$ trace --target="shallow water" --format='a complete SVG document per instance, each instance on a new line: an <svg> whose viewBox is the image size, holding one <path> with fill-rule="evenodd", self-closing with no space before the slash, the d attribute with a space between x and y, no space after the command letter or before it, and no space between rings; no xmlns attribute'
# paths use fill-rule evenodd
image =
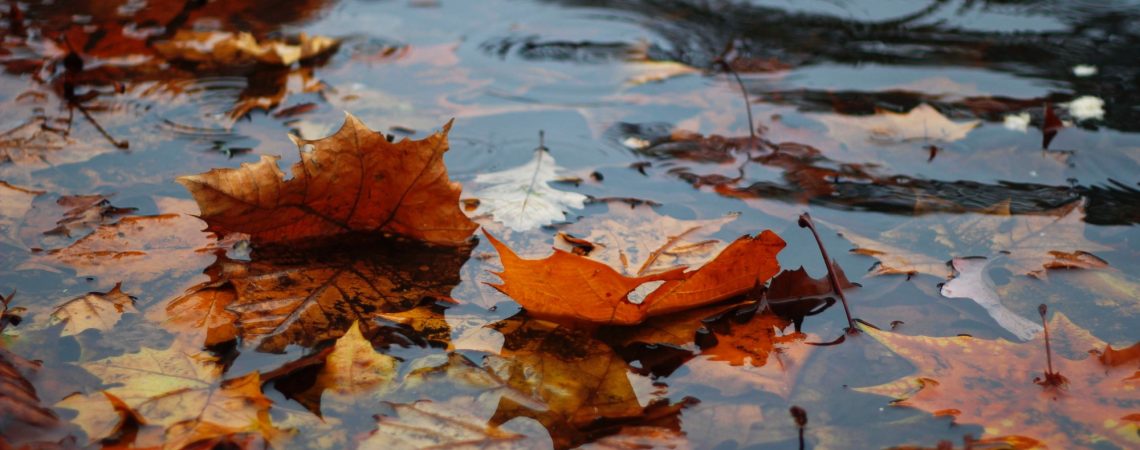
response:
<svg viewBox="0 0 1140 450"><path fill-rule="evenodd" d="M307 33L344 39L328 59L287 69L253 66L213 68L135 64L123 47L90 37L113 24L140 31L176 16L182 2L138 7L139 2L30 2L22 7L30 34L20 38L9 22L0 78L0 125L11 131L40 116L70 125L70 141L50 142L50 153L22 152L0 164L0 181L46 192L35 205L47 209L57 196L105 194L113 205L146 214L195 212L189 195L173 178L277 155L283 168L299 159L288 132L313 140L336 131L347 110L376 130L420 139L455 118L447 164L451 178L473 193L477 174L512 168L531 159L540 134L558 164L586 181L558 186L597 198L633 198L659 203L658 213L683 219L710 218L737 211L742 215L716 235L724 239L771 228L788 242L779 263L819 276L826 272L812 236L796 225L796 215L808 211L820 224L823 244L859 288L848 293L855 316L886 329L897 320L905 334L1014 339L973 302L939 296L941 276L870 275L876 259L845 251L854 247L835 227L875 237L918 220L961 220L1007 200L1013 214L1039 214L1082 201L1085 239L1107 249L1093 252L1109 265L1100 272L1055 270L1037 280L995 266L989 273L1010 311L1035 321L1042 301L1115 347L1140 342L1140 289L1140 133L1139 2L964 1L756 1L636 0L614 1L313 1L289 3L257 1L229 9L220 2L189 10L184 27L206 30L252 30L262 36ZM914 409L889 406L889 399L848 389L886 382L911 373L907 361L866 342L817 348L784 394L746 385L723 388L692 364L653 378L630 374L641 394L656 389L673 403L689 396L701 401L680 414L680 428L696 448L794 448L794 425L786 413L792 404L809 411L808 448L859 448L922 445L983 435L983 424L958 423ZM143 311L157 310L189 287L205 281L209 256L164 277L99 276L37 263L34 248L62 248L84 234L49 241L18 221L0 224L16 238L0 240L0 293L17 292L16 303L28 310L25 324L5 331L12 350L67 372L66 363L100 358L173 339L138 314L125 316L114 339L91 332L68 338L43 337L51 306L88 291L104 291L121 282ZM928 103L953 122L980 121L963 139L876 140L870 131L838 133L834 124L884 111L905 112ZM520 309L511 299L481 286L495 258L467 259L452 295L460 303L445 312L454 336L513 315ZM674 129L748 139L750 128L743 90L759 137L790 155L807 145L819 152L785 163L760 157L773 153L717 149L702 154L667 140ZM99 94L83 103L92 120L70 109L59 93L64 51L63 36L87 35L85 73L107 72L78 87ZM983 245L947 244L932 228L901 244L941 260L968 256L1003 257ZM242 349L227 373L267 372L310 351L296 345L279 354ZM833 307L805 319L802 330L825 341L841 335L846 324L842 308ZM1103 100L1103 117L1076 121L1063 105L1086 95ZM1042 150L1043 105L1050 103L1070 124ZM740 413L743 404L758 416L731 435L717 435L707 423ZM355 434L371 431L373 410L332 414ZM268 111L232 114L242 99L286 92ZM555 230L547 228L509 235L511 244L541 249ZM265 393L288 415L306 411L282 388L265 385ZM408 362L443 350L415 344L390 346L390 353ZM710 175L739 176L727 196L706 182ZM100 385L89 376L73 375L73 391L96 391ZM1032 118L1024 131L1005 126L1006 116L1024 113ZM598 203L569 213L568 220L606 213ZM50 405L70 387L38 386ZM1097 68L1091 77L1073 73L1080 64ZM735 64L740 83L716 61ZM630 138L660 145L631 149ZM684 65L685 72L666 78L665 69ZM494 255L485 241L472 254ZM296 115L281 112L311 103ZM321 446L303 438L296 446ZM645 73L662 79L642 83Z"/></svg>

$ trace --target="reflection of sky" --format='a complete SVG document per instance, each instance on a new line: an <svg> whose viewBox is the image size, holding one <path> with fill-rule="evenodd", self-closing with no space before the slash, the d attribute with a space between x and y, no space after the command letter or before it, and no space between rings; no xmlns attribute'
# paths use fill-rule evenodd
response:
<svg viewBox="0 0 1140 450"><path fill-rule="evenodd" d="M1051 88L1045 81L1028 79L1005 73L979 69L955 67L914 67L873 64L847 65L821 64L797 68L779 82L791 84L786 89L794 87L818 90L850 90L861 91L904 90L955 97L998 95L1022 98L1034 98L1047 95ZM932 78L932 74L937 74L937 78Z"/></svg>
<svg viewBox="0 0 1140 450"><path fill-rule="evenodd" d="M1014 32L1021 31L1045 32L1066 30L1068 26L1049 14L1059 7L1049 5L986 5L982 3L968 6L962 1L953 1L945 4L915 23L916 25L937 23L949 28L960 28L965 30ZM830 15L841 18L859 21L882 21L896 19L918 13L935 2L930 1L896 0L853 1L831 0L753 0L752 4L777 8L785 10Z"/></svg>

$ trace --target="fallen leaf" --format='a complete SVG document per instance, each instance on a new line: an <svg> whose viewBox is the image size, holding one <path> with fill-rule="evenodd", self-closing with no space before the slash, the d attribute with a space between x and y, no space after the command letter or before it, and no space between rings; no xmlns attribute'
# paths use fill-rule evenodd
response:
<svg viewBox="0 0 1140 450"><path fill-rule="evenodd" d="M629 364L608 345L594 338L589 330L564 326L523 316L516 316L488 326L504 335L504 343L500 356L487 356L484 362L498 378L505 380L512 391L523 393L530 401L526 403L517 402L514 396L503 395L491 423L504 423L517 417L530 417L543 424L550 433L556 448L565 448L591 441L618 431L612 424L635 425L656 419L654 406L643 406L630 379L638 377L630 372ZM536 399L541 407L533 405Z"/></svg>
<svg viewBox="0 0 1140 450"><path fill-rule="evenodd" d="M93 394L74 393L56 403L55 407L68 409L76 411L76 416L69 421L81 428L86 433L89 443L104 442L119 434L132 425L144 425L146 420L142 418L122 400L106 391L101 391Z"/></svg>
<svg viewBox="0 0 1140 450"><path fill-rule="evenodd" d="M94 329L106 331L114 327L119 321L123 313L138 313L134 306L135 298L122 292L120 284L116 284L112 290L106 293L94 292L72 299L57 307L51 314L52 323L64 323L61 336L73 336L89 329Z"/></svg>
<svg viewBox="0 0 1140 450"><path fill-rule="evenodd" d="M238 316L227 309L237 298L232 286L214 287L200 284L184 295L171 300L163 309L148 313L148 318L162 322L165 329L191 338L208 347L235 339L237 335L236 321Z"/></svg>
<svg viewBox="0 0 1140 450"><path fill-rule="evenodd" d="M249 262L232 261L224 267L218 283L231 285L236 298L225 308L237 315L237 331L246 344L253 345L264 351L279 351L289 344L311 345L341 336L354 321L359 321L366 334L378 325L372 320L382 314L405 311L437 300L450 301L449 293L459 281L459 269L468 258L471 247L426 247L410 243L353 240L342 245L326 245L310 250L282 248L259 250Z"/></svg>
<svg viewBox="0 0 1140 450"><path fill-rule="evenodd" d="M914 407L939 415L952 415L959 423L976 423L985 427L985 436L1003 436L1020 437L1053 448L1080 448L1107 441L1123 448L1139 446L1140 401L1133 369L1115 369L1090 356L1088 351L1107 347L1105 343L1069 321L1063 314L1056 313L1049 324L1053 371L1069 380L1063 387L1043 386L1037 382L1046 371L1046 348L1043 334L1025 343L960 337L937 337L907 336L864 327L864 332L916 366L918 374L893 382L857 390L896 398L893 405Z"/></svg>
<svg viewBox="0 0 1140 450"><path fill-rule="evenodd" d="M327 405L331 403L333 408L341 408L345 405L355 405L363 399L379 395L391 388L396 374L397 360L391 356L376 352L370 341L365 339L360 330L359 322L354 322L344 335L336 340L333 350L328 355L311 388L294 398L311 410L319 414L322 410L322 404Z"/></svg>
<svg viewBox="0 0 1140 450"><path fill-rule="evenodd" d="M560 221L565 220L565 210L569 208L582 209L587 197L581 194L554 189L549 183L557 179L559 172L563 170L556 165L554 158L546 148L540 146L535 152L531 161L518 167L498 172L478 174L474 180L476 184L490 185L475 191L474 196L479 199L479 205L472 215L490 214L493 219L516 231L525 231Z"/></svg>
<svg viewBox="0 0 1140 450"><path fill-rule="evenodd" d="M245 32L236 33L213 31L178 30L171 39L154 43L153 48L160 54L169 59L178 59L222 65L248 64L254 62L273 65L288 66L296 62L322 56L336 50L340 41L322 36L312 36L302 33L292 42L277 40L257 40L252 34Z"/></svg>
<svg viewBox="0 0 1140 450"><path fill-rule="evenodd" d="M48 408L41 404L35 388L29 379L39 368L40 364L20 357L0 347L0 411L5 411L0 417L0 444L17 443L24 439L38 438L45 431L56 427L59 423L59 418Z"/></svg>
<svg viewBox="0 0 1140 450"><path fill-rule="evenodd" d="M0 181L0 240L19 249L25 247L19 236L20 226L31 209L34 199L46 192L25 188Z"/></svg>
<svg viewBox="0 0 1140 450"><path fill-rule="evenodd" d="M67 238L80 237L95 229L101 225L113 223L122 216L135 212L137 208L119 208L110 203L110 196L97 194L92 195L77 195L63 196L56 199L54 208L36 208L31 217L28 218L29 228L36 228L33 232L43 235ZM47 223L54 222L52 228L40 227L33 225L40 222ZM33 239L24 239L30 243Z"/></svg>
<svg viewBox="0 0 1140 450"><path fill-rule="evenodd" d="M1007 200L977 214L929 214L910 220L895 228L880 234L879 238L868 238L831 223L846 238L858 246L853 252L874 257L881 262L870 272L875 275L925 273L948 278L953 274L943 262L953 256L993 256L1008 252L1002 265L1015 274L1044 277L1047 269L1104 267L1108 264L1089 252L1112 250L1107 247L1084 238L1084 202L1073 202L1044 214L1011 214L1011 202ZM945 260L912 250L914 242L935 242L944 250Z"/></svg>
<svg viewBox="0 0 1140 450"><path fill-rule="evenodd" d="M698 269L690 271L680 267L646 276L626 277L606 264L555 248L554 254L542 260L521 259L509 248L488 233L488 238L499 254L504 270L497 274L503 283L492 285L521 304L529 313L541 316L574 318L588 322L626 325L640 323L647 317L703 306L741 294L764 283L780 269L774 255L786 244L772 231L765 231L755 236L744 236L733 242L711 261ZM648 292L634 292L646 283L655 283L641 289ZM632 297L645 299L634 304Z"/></svg>
<svg viewBox="0 0 1140 450"><path fill-rule="evenodd" d="M408 404L391 404L394 413L377 416L377 429L358 445L360 449L419 448L462 448L495 449L540 448L550 446L549 439L539 433L540 430L526 429L519 430L509 424L505 426L495 426L487 424L487 420L470 411L470 407L457 402L441 403L422 401Z"/></svg>
<svg viewBox="0 0 1140 450"><path fill-rule="evenodd" d="M229 439L251 433L267 440L275 439L280 431L272 426L268 411L271 403L260 391L260 375L256 372L227 380L221 380L222 367L217 358L204 353L191 353L175 345L163 350L143 348L138 352L80 364L110 387L106 391L120 399L150 424L166 427L164 448L182 448L198 442Z"/></svg>
<svg viewBox="0 0 1140 450"><path fill-rule="evenodd" d="M799 301L806 299L836 295L827 274L820 278L814 278L809 275L803 266L795 270L783 270L772 279L766 293L766 299L771 303L783 303ZM833 261L832 265L835 269L838 282L841 289L849 289L859 287L857 284L850 282L837 262Z"/></svg>
<svg viewBox="0 0 1140 450"><path fill-rule="evenodd" d="M301 151L301 161L293 167L293 178L286 181L277 166L275 157L263 156L258 163L244 163L240 169L215 169L201 175L185 176L176 179L191 192L198 203L209 230L223 234L238 232L249 234L254 244L270 244L333 236L352 232L394 234L429 243L456 246L465 243L476 226L459 209L459 186L448 179L442 155L448 149L447 136L451 123L446 124L441 132L419 141L388 142L383 134L372 131L351 114L346 114L345 123L336 134L319 140L293 138L298 147L313 146L313 151Z"/></svg>
<svg viewBox="0 0 1140 450"><path fill-rule="evenodd" d="M944 297L953 298L970 298L983 307L987 312L998 324L1021 340L1029 340L1042 330L1042 326L1030 320L1023 318L1007 308L1002 302L999 294L996 290L993 281L985 271L989 265L986 258L954 258L951 262L957 276L944 284L940 291Z"/></svg>
<svg viewBox="0 0 1140 450"><path fill-rule="evenodd" d="M700 220L679 220L669 216L660 215L648 204L630 205L618 202L610 202L608 214L591 216L561 229L555 240L555 248L572 253L578 253L613 267L625 276L636 277L665 272L679 266L684 266L694 269L701 267L725 248L727 244L710 236L720 230L723 225L736 219L740 214L730 214L718 219ZM575 247L582 245L584 240L592 248L587 251L576 252Z"/></svg>
<svg viewBox="0 0 1140 450"><path fill-rule="evenodd" d="M932 106L923 103L906 113L896 113L888 111L879 111L871 116L821 115L816 117L827 126L829 136L840 142L859 142L886 145L915 141L937 142L948 143L964 139L970 131L979 125L981 121L975 120L963 122L955 122L948 119Z"/></svg>

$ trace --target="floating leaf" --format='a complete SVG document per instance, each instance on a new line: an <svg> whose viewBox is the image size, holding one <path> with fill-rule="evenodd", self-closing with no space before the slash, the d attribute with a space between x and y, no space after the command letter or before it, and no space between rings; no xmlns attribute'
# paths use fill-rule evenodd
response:
<svg viewBox="0 0 1140 450"><path fill-rule="evenodd" d="M557 166L552 155L543 147L539 147L531 161L518 167L498 172L480 174L475 177L474 183L490 185L475 192L475 197L479 198L479 206L472 214L489 214L497 221L516 231L524 231L564 220L566 208L581 209L588 198L582 194L554 189L549 183L555 180L562 169Z"/></svg>
<svg viewBox="0 0 1140 450"><path fill-rule="evenodd" d="M648 317L711 304L743 293L767 282L779 269L775 256L786 244L772 231L765 231L755 236L744 236L733 242L711 261L696 270L686 272L683 266L646 276L626 277L606 264L555 248L554 254L542 260L529 260L520 258L504 244L488 234L488 238L499 254L504 270L497 274L504 282L493 286L522 304L531 313L541 316L564 317L597 323L620 324L636 324ZM645 299L636 304L634 296Z"/></svg>
<svg viewBox="0 0 1140 450"><path fill-rule="evenodd" d="M52 321L65 323L61 335L66 336L76 335L87 329L95 329L103 331L111 330L124 313L138 313L134 306L135 298L122 292L121 283L116 285L111 291L104 293L94 292L72 299L57 307L51 314Z"/></svg>
<svg viewBox="0 0 1140 450"><path fill-rule="evenodd" d="M312 36L302 33L291 43L278 40L266 40L258 41L252 34L244 32L236 33L208 31L178 30L173 37L165 41L156 42L153 47L163 56L170 59L178 59L222 65L246 64L254 62L273 65L288 66L296 62L321 56L335 50L339 44L338 40L322 36Z"/></svg>
<svg viewBox="0 0 1140 450"><path fill-rule="evenodd" d="M964 336L943 338L902 335L864 327L865 333L917 366L917 374L894 382L857 390L896 398L895 405L915 407L938 415L952 415L957 422L983 424L986 436L1018 436L1045 446L1060 448L1088 447L1105 440L1125 449L1140 445L1140 397L1135 369L1113 368L1090 356L1088 351L1106 348L1106 344L1057 313L1049 323L1054 372L1063 375L1069 382L1061 387L1042 386L1034 380L1042 377L1047 367L1043 333L1025 343L978 339Z"/></svg>
<svg viewBox="0 0 1140 450"><path fill-rule="evenodd" d="M345 123L336 134L319 140L293 138L298 147L312 145L313 151L301 151L301 161L293 167L293 178L286 181L277 166L275 157L263 156L258 163L244 163L240 169L215 169L200 175L177 178L194 196L211 231L222 233L249 233L254 244L271 244L354 233L394 234L430 243L455 246L465 243L476 226L459 209L459 185L449 181L442 154L448 150L447 136L451 123L446 124L441 132L419 141L404 140L391 144L383 134L371 130L353 115L347 113Z"/></svg>
<svg viewBox="0 0 1140 450"><path fill-rule="evenodd" d="M954 258L951 263L956 273L955 278L945 283L940 291L943 296L951 298L965 297L973 300L986 309L987 313L1001 326L1022 340L1028 340L1041 331L1041 325L1017 315L1004 306L991 278L985 273L988 266L986 258Z"/></svg>
<svg viewBox="0 0 1140 450"><path fill-rule="evenodd" d="M452 402L445 404L423 401L415 403L390 405L394 414L377 416L377 429L366 439L360 443L360 449L415 448L460 448L497 449L538 448L550 445L549 440L531 430L513 431L510 426L503 427L488 425L485 418L481 418L473 412Z"/></svg>
<svg viewBox="0 0 1140 450"><path fill-rule="evenodd" d="M829 136L841 142L862 142L887 145L912 141L933 141L947 143L964 139L970 131L979 125L980 121L974 120L963 122L955 122L948 119L932 106L923 103L906 113L896 113L888 111L880 111L870 116L825 115L818 117L827 127Z"/></svg>

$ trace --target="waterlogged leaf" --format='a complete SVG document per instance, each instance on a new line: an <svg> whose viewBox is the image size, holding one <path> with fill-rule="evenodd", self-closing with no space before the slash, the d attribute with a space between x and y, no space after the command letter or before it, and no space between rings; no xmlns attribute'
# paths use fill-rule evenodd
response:
<svg viewBox="0 0 1140 450"><path fill-rule="evenodd" d="M468 257L471 247L427 247L412 243L355 239L349 242L325 243L313 249L274 248L257 251L250 262L232 261L223 268L218 283L231 285L235 298L226 309L237 314L237 330L242 339L264 351L279 351L289 344L311 345L341 336L354 321L359 321L364 332L369 334L377 325L373 319L383 314L405 311L438 300L448 301L450 292L459 281L459 269Z"/></svg>
<svg viewBox="0 0 1140 450"><path fill-rule="evenodd" d="M227 309L236 300L236 294L231 286L215 287L207 285L200 285L184 295L172 300L161 310L155 309L148 313L148 318L161 322L167 330L187 337L201 343L206 347L233 340L237 337L237 329L235 325L238 316Z"/></svg>
<svg viewBox="0 0 1140 450"><path fill-rule="evenodd" d="M210 31L179 30L171 39L155 43L153 47L158 53L167 58L222 65L246 64L255 62L270 65L289 66L296 62L325 55L335 50L339 44L338 40L322 36L312 36L302 33L291 42L270 39L258 41L252 34L244 32L237 33Z"/></svg>
<svg viewBox="0 0 1140 450"><path fill-rule="evenodd" d="M1001 326L1021 340L1028 340L1034 336L1042 330L1042 326L1017 314L1010 310L1003 304L992 279L987 275L986 271L988 264L985 258L954 258L951 262L957 276L944 284L940 291L943 296L951 298L970 298L986 309L987 313Z"/></svg>
<svg viewBox="0 0 1140 450"><path fill-rule="evenodd" d="M23 245L19 237L20 225L24 221L27 214L31 209L34 199L46 192L25 188L0 181L0 238L3 242L21 249Z"/></svg>
<svg viewBox="0 0 1140 450"><path fill-rule="evenodd" d="M61 336L70 336L78 334L85 330L94 329L105 331L109 330L117 324L124 313L138 313L134 306L135 298L122 292L120 284L116 284L111 291L104 293L94 292L72 299L57 307L51 314L52 323L64 323Z"/></svg>
<svg viewBox="0 0 1140 450"><path fill-rule="evenodd" d="M353 115L347 113L344 125L334 135L318 140L293 138L298 147L313 146L313 151L301 151L301 161L293 167L293 178L285 180L273 157L265 156L257 163L245 164L239 169L215 169L200 175L177 178L193 195L210 230L223 234L236 232L249 234L254 244L271 244L354 233L394 234L430 243L455 246L465 243L476 226L459 209L460 186L449 181L442 157L448 148L447 138L450 122L439 132L423 140L390 143L383 134L371 130Z"/></svg>
<svg viewBox="0 0 1140 450"><path fill-rule="evenodd" d="M976 120L961 122L951 121L930 105L923 103L906 113L896 113L888 111L880 111L873 115L867 116L825 115L817 117L827 126L829 136L840 142L862 142L874 144L887 145L915 141L948 143L964 139L970 131L979 125L980 121Z"/></svg>
<svg viewBox="0 0 1140 450"><path fill-rule="evenodd" d="M1102 268L1108 264L1089 252L1110 250L1109 247L1087 240L1084 236L1084 202L1074 202L1043 214L1011 214L1010 201L1005 201L977 214L929 214L908 221L871 239L850 231L841 226L832 225L846 238L858 246L853 252L875 257L880 263L870 272L875 275L924 273L949 278L952 274L944 262L954 256L991 256L1007 252L1002 265L1015 274L1044 277L1047 269L1070 268ZM936 242L945 251L935 257L908 249L915 242Z"/></svg>
<svg viewBox="0 0 1140 450"><path fill-rule="evenodd" d="M612 324L638 324L646 318L710 304L741 294L767 282L779 269L775 256L785 245L784 241L772 231L765 231L755 236L743 236L729 245L712 260L698 269L689 271L683 266L645 276L627 277L606 264L555 248L553 255L541 260L522 259L504 244L487 233L488 238L499 254L504 270L497 274L503 282L493 286L520 303L530 313L539 316L572 318L589 322Z"/></svg>
<svg viewBox="0 0 1140 450"><path fill-rule="evenodd" d="M630 379L638 377L632 374L628 363L608 345L592 336L589 330L562 326L551 322L517 316L488 326L503 334L504 342L500 357L488 356L484 363L515 392L524 394L530 401L521 404L514 396L502 395L492 423L504 423L516 417L530 417L543 424L549 431L556 448L565 448L615 433L624 425L638 425L677 415L680 407L653 403L644 407Z"/></svg>
<svg viewBox="0 0 1140 450"><path fill-rule="evenodd" d="M23 439L39 438L38 434L59 425L59 418L50 409L41 404L35 388L29 379L40 367L39 363L27 360L0 347L0 411L4 411L0 416L0 448L5 444L17 443Z"/></svg>
<svg viewBox="0 0 1140 450"><path fill-rule="evenodd" d="M781 303L792 302L810 298L815 298L836 295L827 275L820 278L812 278L802 266L795 270L784 270L774 277L770 283L765 298L772 303ZM850 289L859 286L849 281L839 264L833 261L831 266L835 269L838 282L841 289Z"/></svg>
<svg viewBox="0 0 1140 450"><path fill-rule="evenodd" d="M660 215L650 205L642 204L633 206L618 202L610 202L608 214L590 216L578 222L563 228L555 240L555 248L572 253L577 253L613 267L626 276L635 277L664 272L680 266L697 269L721 252L728 244L709 236L720 230L723 225L736 219L739 214L730 214L718 219L702 220L682 220Z"/></svg>
<svg viewBox="0 0 1140 450"><path fill-rule="evenodd" d="M1082 448L1106 441L1122 448L1133 448L1140 444L1140 398L1136 368L1110 366L1090 355L1089 351L1107 349L1106 344L1059 313L1049 322L1053 372L1067 380L1059 386L1049 384L1044 334L1025 343L964 337L936 337L906 336L863 327L867 334L916 366L917 374L889 383L857 390L896 398L894 405L919 408L937 415L952 415L957 422L984 425L986 437L1008 436L1018 438L1018 447Z"/></svg>
<svg viewBox="0 0 1140 450"><path fill-rule="evenodd" d="M92 276L105 280L118 280L129 285L154 281L160 279L175 279L208 264L215 241L208 234L201 231L203 223L196 218L179 214L165 214L153 216L128 216L113 224L100 226L95 231L66 247L35 256L26 267L55 266L71 267L81 276Z"/></svg>
<svg viewBox="0 0 1140 450"><path fill-rule="evenodd" d="M106 391L91 394L73 393L54 405L58 408L63 408L76 411L76 415L70 422L79 426L86 433L89 442L104 442L114 436L129 432L128 428L134 426L145 425L146 421L120 399Z"/></svg>
<svg viewBox="0 0 1140 450"><path fill-rule="evenodd" d="M566 210L570 208L578 209L583 208L587 197L579 193L563 191L551 187L549 183L556 180L561 169L557 166L553 157L545 148L540 147L531 161L518 167L508 170L477 175L473 182L489 186L477 190L474 195L479 199L479 205L473 215L490 214L493 219L516 231L524 231L564 220Z"/></svg>
<svg viewBox="0 0 1140 450"><path fill-rule="evenodd" d="M491 449L537 448L550 447L550 439L545 437L540 427L512 426L517 424L512 423L501 426L488 425L486 418L480 417L467 402L459 401L440 403L422 401L408 404L391 404L394 413L377 416L377 429L360 444L360 449L419 448Z"/></svg>
<svg viewBox="0 0 1140 450"><path fill-rule="evenodd" d="M369 398L383 393L390 388L396 374L397 360L389 355L376 352L370 341L365 339L360 331L359 322L355 322L344 335L338 338L331 353L326 357L325 364L320 370L312 387L299 395L299 401L313 411L318 412L322 410L321 404L352 405L364 398Z"/></svg>
<svg viewBox="0 0 1140 450"><path fill-rule="evenodd" d="M23 233L25 242L33 243L37 241L46 240L50 243L46 238L65 239L81 237L102 225L112 223L122 216L135 212L137 208L119 208L110 203L110 196L98 194L91 195L74 195L58 197L50 208L35 205L27 220L28 224Z"/></svg>
<svg viewBox="0 0 1140 450"><path fill-rule="evenodd" d="M254 438L275 439L280 432L272 426L268 411L271 403L260 391L260 376L256 372L223 381L221 377L222 367L217 358L204 353L195 353L173 346L164 350L144 348L138 352L80 364L84 368L112 387L106 390L119 399L149 424L165 427L164 448L182 448L195 443Z"/></svg>

